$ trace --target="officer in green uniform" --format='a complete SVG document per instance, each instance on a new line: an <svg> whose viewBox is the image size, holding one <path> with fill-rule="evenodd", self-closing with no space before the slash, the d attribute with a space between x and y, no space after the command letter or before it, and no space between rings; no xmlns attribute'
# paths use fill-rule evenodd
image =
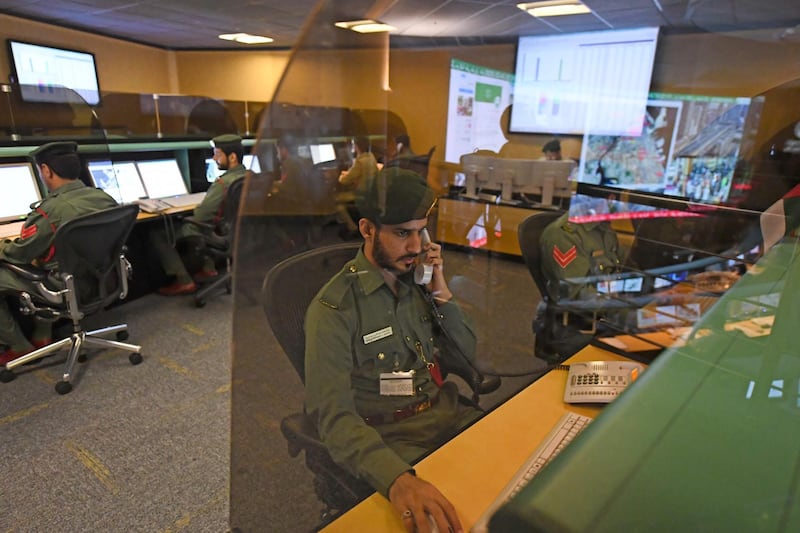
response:
<svg viewBox="0 0 800 533"><path fill-rule="evenodd" d="M571 312L564 316L562 311L548 303L566 299L574 300L589 299L597 296L596 286L577 279L589 276L612 274L619 271L621 261L617 237L608 221L570 222L570 213L565 213L546 227L540 236L541 259L541 269L546 281L547 299L540 303L533 325L535 336L535 356L552 364L559 363L576 352L591 341L597 325L596 316L591 310L581 313ZM615 321L625 317L606 312L603 316L604 320ZM598 207L603 207L604 199L598 200Z"/></svg>
<svg viewBox="0 0 800 533"><path fill-rule="evenodd" d="M546 279L549 298L556 301L562 298L574 299L594 294L594 287L571 283L569 279L616 273L621 265L618 240L616 234L607 221L580 223L569 221L569 213L566 213L545 228L540 239L542 259L541 268Z"/></svg>
<svg viewBox="0 0 800 533"><path fill-rule="evenodd" d="M459 405L455 384L441 381L435 361L436 347L431 308L422 290L432 293L445 327L467 356L473 358L477 339L468 320L453 299L444 277L440 244L423 242L423 231L436 198L422 176L406 169L385 168L357 201L360 214L359 229L365 243L354 258L320 290L306 313L306 410L315 421L321 437L334 460L388 498L400 514L408 531L427 523L426 512L436 520L440 531L461 529L454 507L434 486L414 476L411 464L424 454L442 444L479 416L479 411ZM425 288L414 283L414 264L425 251L424 262L432 267L432 277Z"/></svg>
<svg viewBox="0 0 800 533"><path fill-rule="evenodd" d="M96 211L117 206L116 200L101 190L87 187L79 180L81 165L75 142L57 142L45 144L31 153L39 168L40 175L49 192L45 199L37 204L33 204L18 238L0 242L0 345L5 345L5 351L0 353L0 366L50 342L50 322L36 322L32 342L28 340L9 310L6 297L22 291L30 291L35 289L8 269L2 267L3 262L47 268L51 266L55 251L53 245L54 235L59 226L70 219Z"/></svg>
<svg viewBox="0 0 800 533"><path fill-rule="evenodd" d="M245 176L246 170L242 163L243 155L242 139L238 135L226 134L215 137L212 141L214 148L213 158L219 169L225 171L209 188L202 202L194 210L192 218L202 223L215 224L221 221L224 210L224 201L229 185ZM194 279L189 273L180 255L163 229L156 229L150 233L150 240L165 273L176 278L173 283L158 290L160 294L168 296L191 293L197 290L195 281L203 281L217 276L216 268L212 259L208 257L204 258L205 263L201 271L195 274ZM175 237L175 241L188 238L202 236L203 230L200 226L184 221L178 228Z"/></svg>

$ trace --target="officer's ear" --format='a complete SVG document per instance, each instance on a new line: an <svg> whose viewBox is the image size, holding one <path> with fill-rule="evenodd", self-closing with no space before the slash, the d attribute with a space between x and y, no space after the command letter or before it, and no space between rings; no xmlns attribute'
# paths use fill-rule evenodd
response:
<svg viewBox="0 0 800 533"><path fill-rule="evenodd" d="M361 218L358 225L360 233L364 239L370 241L375 238L377 231L377 226L371 221L365 218Z"/></svg>

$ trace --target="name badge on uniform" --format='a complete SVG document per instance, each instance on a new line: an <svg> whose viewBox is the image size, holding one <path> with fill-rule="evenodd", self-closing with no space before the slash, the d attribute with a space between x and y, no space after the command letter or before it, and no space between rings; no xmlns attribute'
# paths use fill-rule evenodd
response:
<svg viewBox="0 0 800 533"><path fill-rule="evenodd" d="M393 330L391 326L386 327L381 329L363 336L363 341L365 345L382 339L390 336L393 334Z"/></svg>
<svg viewBox="0 0 800 533"><path fill-rule="evenodd" d="M397 371L389 373L380 373L380 394L383 396L411 396L415 395L414 380L415 371L413 369L408 371Z"/></svg>

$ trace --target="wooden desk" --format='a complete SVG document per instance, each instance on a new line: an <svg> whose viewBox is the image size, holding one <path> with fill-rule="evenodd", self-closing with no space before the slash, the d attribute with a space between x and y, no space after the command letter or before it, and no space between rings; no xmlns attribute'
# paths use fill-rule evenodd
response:
<svg viewBox="0 0 800 533"><path fill-rule="evenodd" d="M142 210L141 209L137 217L137 222L148 220L164 215L173 215L188 212L192 212L198 204L176 207L157 213L149 213ZM19 236L19 232L22 226L21 223L13 223L11 224L4 224L0 225L0 239L15 239Z"/></svg>
<svg viewBox="0 0 800 533"><path fill-rule="evenodd" d="M191 213L198 204L188 205L190 206L173 207L163 211L153 213L147 212L141 209L137 217L137 222L143 221L164 215L172 215L184 213L188 212Z"/></svg>
<svg viewBox="0 0 800 533"><path fill-rule="evenodd" d="M455 506L463 527L468 531L538 445L547 435L563 414L569 410L593 418L601 408L596 405L565 404L562 400L568 372L554 370L539 379L415 466L418 477L433 483ZM400 517L387 499L380 495L374 494L322 530L327 533L360 531L383 532L405 532ZM625 358L589 345L567 361L572 362L599 360L625 360Z"/></svg>
<svg viewBox="0 0 800 533"><path fill-rule="evenodd" d="M489 250L521 256L518 239L517 229L520 223L530 216L543 210L489 203L464 199L440 198L438 211L436 240L458 245Z"/></svg>

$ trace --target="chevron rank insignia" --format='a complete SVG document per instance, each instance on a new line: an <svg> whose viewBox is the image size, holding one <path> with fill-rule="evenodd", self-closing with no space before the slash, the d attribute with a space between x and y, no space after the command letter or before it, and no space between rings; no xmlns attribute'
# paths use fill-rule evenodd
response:
<svg viewBox="0 0 800 533"><path fill-rule="evenodd" d="M553 247L553 258L559 265L563 269L567 267L577 256L577 250L575 244L565 252L562 252L555 244Z"/></svg>

